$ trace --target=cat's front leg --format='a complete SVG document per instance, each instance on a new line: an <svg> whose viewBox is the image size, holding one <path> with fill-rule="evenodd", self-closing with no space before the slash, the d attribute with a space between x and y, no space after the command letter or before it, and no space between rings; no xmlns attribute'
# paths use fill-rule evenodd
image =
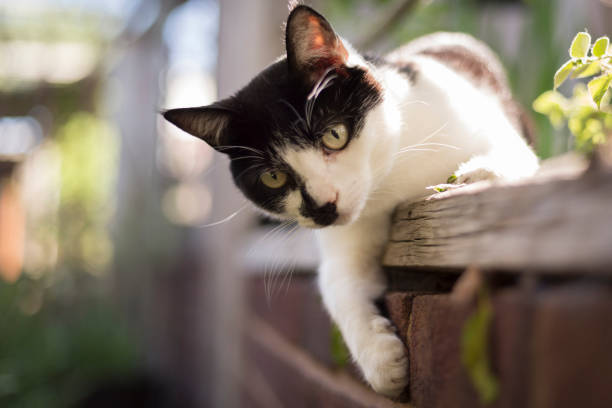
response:
<svg viewBox="0 0 612 408"><path fill-rule="evenodd" d="M482 155L476 155L466 162L462 163L454 174L452 179L454 184L466 184L486 180L502 180L511 181L518 180L533 175L537 170L539 165L537 157L533 151L516 135L516 143L499 146Z"/></svg>
<svg viewBox="0 0 612 408"><path fill-rule="evenodd" d="M446 184L441 184L428 187L439 191L456 188L472 183L480 181L491 181L495 180L514 181L526 178L535 174L539 167L539 162L537 157L533 151L521 140L513 146L493 149L486 153L474 156L469 160L460 164L458 168L448 179Z"/></svg>
<svg viewBox="0 0 612 408"><path fill-rule="evenodd" d="M382 249L388 238L389 214L385 214L378 217L360 220L350 226L325 229L317 234L323 258L319 270L319 283L324 303L329 313L340 329L353 358L361 369L365 378L375 391L388 396L398 396L408 383L408 362L404 346L390 322L381 315L374 302L386 290L386 281L379 264Z"/></svg>

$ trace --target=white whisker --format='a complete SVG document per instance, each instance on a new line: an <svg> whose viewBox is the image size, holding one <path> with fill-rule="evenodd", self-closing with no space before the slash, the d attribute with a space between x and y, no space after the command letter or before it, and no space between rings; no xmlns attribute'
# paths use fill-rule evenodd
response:
<svg viewBox="0 0 612 408"><path fill-rule="evenodd" d="M458 147L453 145L443 143L429 142L427 143L422 143L413 145L407 147L412 147L431 146L436 146L445 147L456 150L460 150L462 149Z"/></svg>
<svg viewBox="0 0 612 408"><path fill-rule="evenodd" d="M403 148L405 149L401 149L395 153L394 152L394 156L409 152L437 152L439 151L434 149L420 148Z"/></svg>
<svg viewBox="0 0 612 408"><path fill-rule="evenodd" d="M425 106L431 106L430 104L424 101L420 100L415 100L411 101L408 101L401 104L400 106L405 106L415 104L421 104Z"/></svg>
<svg viewBox="0 0 612 408"><path fill-rule="evenodd" d="M420 144L425 142L429 140L436 135L446 128L446 127L448 124L448 122L446 122L440 127L434 131L429 135L422 140L418 142Z"/></svg>
<svg viewBox="0 0 612 408"><path fill-rule="evenodd" d="M216 146L216 150L217 149L221 151L231 149L243 149L251 151L258 155L258 156L263 157L264 153L261 151L252 147L235 145L222 145L220 146Z"/></svg>
<svg viewBox="0 0 612 408"><path fill-rule="evenodd" d="M222 224L231 220L232 219L246 208L248 207L250 203L246 202L243 206L233 213L223 219L222 220L207 224L196 226L196 228L206 228L216 226Z"/></svg>

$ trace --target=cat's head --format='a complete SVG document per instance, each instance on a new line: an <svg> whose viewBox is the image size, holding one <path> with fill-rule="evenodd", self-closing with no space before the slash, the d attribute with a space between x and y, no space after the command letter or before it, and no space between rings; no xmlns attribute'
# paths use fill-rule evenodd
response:
<svg viewBox="0 0 612 408"><path fill-rule="evenodd" d="M229 155L234 182L247 198L266 213L278 219L296 219L300 225L313 228L350 223L360 216L373 188L388 169L393 149L393 121L384 107L384 93L371 68L364 59L339 38L325 19L309 7L297 6L289 15L286 28L286 56L269 66L234 96L208 106L167 110L163 115L166 119L185 131L202 139L219 151Z"/></svg>

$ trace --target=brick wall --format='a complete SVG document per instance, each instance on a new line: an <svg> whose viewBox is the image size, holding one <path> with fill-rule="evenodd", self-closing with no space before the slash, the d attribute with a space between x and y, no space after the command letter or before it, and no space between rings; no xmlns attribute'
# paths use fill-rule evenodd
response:
<svg viewBox="0 0 612 408"><path fill-rule="evenodd" d="M460 339L465 321L476 308L472 300L459 300L451 293L414 292L393 290L385 297L386 312L391 317L408 349L410 361L409 403L393 402L370 391L353 366L338 367L331 353L330 321L323 309L311 273L293 276L291 286L267 302L262 277L249 278L249 323L244 338L248 383L243 388L244 407L387 407L398 406L431 407L484 407L460 359ZM535 407L539 408L612 407L612 290L608 282L573 279L553 282L530 279L502 280L503 284L497 284L490 276L493 319L489 334L491 367L500 385L498 395L491 407ZM400 287L402 282L395 277L394 287Z"/></svg>

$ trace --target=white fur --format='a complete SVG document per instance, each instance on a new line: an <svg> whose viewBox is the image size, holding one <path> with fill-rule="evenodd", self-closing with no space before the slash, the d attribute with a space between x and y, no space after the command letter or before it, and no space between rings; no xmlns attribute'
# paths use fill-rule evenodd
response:
<svg viewBox="0 0 612 408"><path fill-rule="evenodd" d="M319 269L319 283L325 306L338 325L351 352L367 380L376 391L391 396L398 395L407 383L407 361L402 344L386 319L379 315L373 300L382 295L387 284L378 264L382 250L387 240L391 213L398 203L428 195L427 186L443 183L454 172L463 181L494 177L513 180L533 174L538 166L538 159L511 124L498 100L448 68L432 59L424 57L415 57L412 62L417 66L418 74L414 87L403 74L387 67L377 71L368 67L386 91L383 101L368 114L360 135L343 150L331 156L315 150L286 150L282 156L305 181L307 190L320 206L338 197L337 206L340 216L335 225L316 232L323 261ZM299 215L300 193L292 193L287 200L287 212L304 226L312 227L314 222ZM344 42L349 54L349 65L367 66L361 57Z"/></svg>

